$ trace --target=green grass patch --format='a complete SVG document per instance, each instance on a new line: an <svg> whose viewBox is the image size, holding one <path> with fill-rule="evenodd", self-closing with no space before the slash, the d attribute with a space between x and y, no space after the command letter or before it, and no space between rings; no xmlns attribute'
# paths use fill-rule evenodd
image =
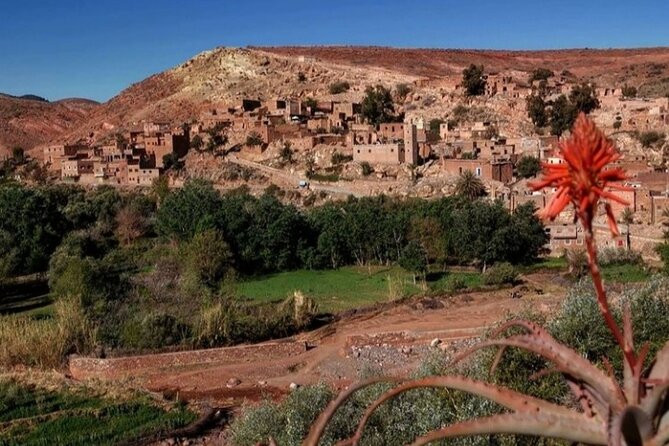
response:
<svg viewBox="0 0 669 446"><path fill-rule="evenodd" d="M475 288L481 286L481 274L472 272L458 272L432 273L428 275L428 290L423 290L419 280L417 284L413 284L413 275L398 267L346 267L335 270L300 270L269 275L248 280L238 284L238 291L241 296L263 303L283 300L297 290L316 300L322 312L333 312L362 307L407 296L434 291L450 291L449 286L455 278L461 279L467 288Z"/></svg>
<svg viewBox="0 0 669 446"><path fill-rule="evenodd" d="M146 398L140 397L126 401L118 401L92 395L82 389L74 390L46 390L9 380L0 382L0 446L37 446L57 444L65 446L86 445L112 445L131 442L184 426L195 420L195 414L180 406L169 410L158 407Z"/></svg>
<svg viewBox="0 0 669 446"><path fill-rule="evenodd" d="M568 265L566 259L563 257L545 257L540 259L535 263L531 265L521 267L517 267L520 272L527 273L535 272L544 270L557 271L564 270L568 269Z"/></svg>
<svg viewBox="0 0 669 446"><path fill-rule="evenodd" d="M642 282L650 278L651 274L645 266L637 264L615 264L601 267L602 275L604 280L614 282L625 283Z"/></svg>
<svg viewBox="0 0 669 446"><path fill-rule="evenodd" d="M470 272L454 271L450 272L440 273L432 278L428 275L428 286L433 291L439 291L448 292L457 290L453 289L453 284L458 282L464 285L465 289L472 289L479 288L483 285L481 272Z"/></svg>

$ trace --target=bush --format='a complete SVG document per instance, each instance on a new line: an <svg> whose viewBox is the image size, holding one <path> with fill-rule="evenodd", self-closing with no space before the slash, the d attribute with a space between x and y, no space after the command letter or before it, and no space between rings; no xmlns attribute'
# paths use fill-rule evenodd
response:
<svg viewBox="0 0 669 446"><path fill-rule="evenodd" d="M649 148L655 146L664 142L665 138L665 134L660 132L654 131L646 131L638 134L638 139L641 144L644 148Z"/></svg>
<svg viewBox="0 0 669 446"><path fill-rule="evenodd" d="M304 72L300 72L297 74L297 78L298 82L302 83L306 82L307 78Z"/></svg>
<svg viewBox="0 0 669 446"><path fill-rule="evenodd" d="M362 173L363 176L367 176L371 175L374 171L374 170L370 164L368 162L364 161L359 165L361 165Z"/></svg>
<svg viewBox="0 0 669 446"><path fill-rule="evenodd" d="M412 91L411 86L405 83L398 83L395 88L395 92L397 96L400 100L405 100L406 98L411 92Z"/></svg>
<svg viewBox="0 0 669 446"><path fill-rule="evenodd" d="M529 82L545 80L549 79L549 78L554 76L554 72L552 70L545 68L538 68L533 71L529 79Z"/></svg>
<svg viewBox="0 0 669 446"><path fill-rule="evenodd" d="M643 260L640 252L623 248L603 248L598 254L598 258L600 266L619 265L625 264L634 265L643 265Z"/></svg>
<svg viewBox="0 0 669 446"><path fill-rule="evenodd" d="M122 336L123 345L129 347L140 349L157 349L180 344L190 338L190 328L185 324L179 322L174 316L163 313L157 313L147 315L130 321L124 325Z"/></svg>
<svg viewBox="0 0 669 446"><path fill-rule="evenodd" d="M246 141L246 145L250 147L252 147L259 146L263 144L263 140L260 134L256 132L252 132L247 136Z"/></svg>
<svg viewBox="0 0 669 446"><path fill-rule="evenodd" d="M541 170L541 163L539 159L535 157L525 155L520 158L516 164L516 169L518 177L523 178L530 178L536 176Z"/></svg>
<svg viewBox="0 0 669 446"><path fill-rule="evenodd" d="M407 444L423 433L459 421L502 412L499 407L487 401L461 392L442 389L406 392L380 406L372 416L360 442L361 446L384 445L392 446ZM282 445L299 445L315 419L333 396L333 392L325 385L300 388L291 394L281 403L266 402L257 407L246 407L241 416L231 425L232 445L249 446L266 441L270 436ZM547 323L540 317L529 318L547 327L548 331L560 341L573 347L587 359L603 365L605 358L611 358L615 368L621 363L620 351L603 323L590 285L580 285L573 288L554 318ZM654 278L641 288L629 290L614 308L615 317L620 318L622 302L631 303L635 332L635 344L640 345L649 342L651 359L664 342L669 331L669 279ZM560 375L553 373L537 378L532 375L549 370L549 365L540 357L515 348L505 350L493 377L494 382L550 401L564 403L570 396L569 390ZM321 444L330 445L351 436L363 411L388 386L377 385L354 394L352 398L337 411L328 426ZM483 436L449 440L447 444L461 445L520 444L558 444L520 436ZM496 350L488 349L476 355L458 371L474 379L488 379L491 367L496 358ZM424 376L455 371L444 367L444 356L432 351L423 361L416 376Z"/></svg>
<svg viewBox="0 0 669 446"><path fill-rule="evenodd" d="M349 82L345 81L340 81L334 83L329 86L329 92L334 95L343 93L349 90L350 86Z"/></svg>
<svg viewBox="0 0 669 446"><path fill-rule="evenodd" d="M622 122L618 120L616 120L613 124L613 129L617 130L621 128L622 126Z"/></svg>
<svg viewBox="0 0 669 446"><path fill-rule="evenodd" d="M448 279L446 285L446 290L450 292L456 292L467 288L467 284L463 278L458 276L453 276Z"/></svg>
<svg viewBox="0 0 669 446"><path fill-rule="evenodd" d="M589 269L587 254L584 249L569 249L564 251L564 256L567 262L569 270L569 274L573 277L578 279L586 275Z"/></svg>
<svg viewBox="0 0 669 446"><path fill-rule="evenodd" d="M345 155L339 152L334 152L331 158L331 162L333 165L337 165L352 161L352 156L348 155Z"/></svg>
<svg viewBox="0 0 669 446"><path fill-rule="evenodd" d="M625 84L622 89L622 93L623 97L628 98L633 98L637 96L637 88L633 86L629 86Z"/></svg>
<svg viewBox="0 0 669 446"><path fill-rule="evenodd" d="M483 283L486 285L494 285L513 284L518 280L518 275L514 267L510 263L502 262L503 263L498 263L487 269L482 276Z"/></svg>

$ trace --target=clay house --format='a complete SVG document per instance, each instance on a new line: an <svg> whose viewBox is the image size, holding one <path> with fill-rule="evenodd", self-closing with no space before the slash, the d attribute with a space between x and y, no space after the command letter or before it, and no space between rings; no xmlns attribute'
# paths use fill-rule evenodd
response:
<svg viewBox="0 0 669 446"><path fill-rule="evenodd" d="M353 160L358 163L367 162L372 165L379 164L398 165L404 163L404 144L400 142L396 143L388 143L384 144L380 143L370 144L358 144L353 146Z"/></svg>
<svg viewBox="0 0 669 446"><path fill-rule="evenodd" d="M43 159L45 163L49 165L49 169L56 171L60 171L62 167L62 162L73 157L77 157L77 155L87 151L89 147L84 145L76 144L65 144L61 145L56 145L45 147L43 151L44 157Z"/></svg>
<svg viewBox="0 0 669 446"><path fill-rule="evenodd" d="M399 122L395 123L382 123L379 125L378 136L382 141L386 141L391 142L405 139L404 138L404 123Z"/></svg>
<svg viewBox="0 0 669 446"><path fill-rule="evenodd" d="M457 176L468 170L472 172L477 176L486 181L498 181L505 184L510 183L513 179L513 164L510 162L494 162L490 160L478 159L444 159L442 165L444 170L451 175Z"/></svg>

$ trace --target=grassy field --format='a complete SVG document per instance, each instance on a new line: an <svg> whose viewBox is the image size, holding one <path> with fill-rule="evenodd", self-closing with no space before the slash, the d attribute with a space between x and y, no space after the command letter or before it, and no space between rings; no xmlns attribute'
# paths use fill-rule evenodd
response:
<svg viewBox="0 0 669 446"><path fill-rule="evenodd" d="M481 283L480 274L467 272L433 273L428 275L427 290L422 289L420 281L414 286L412 275L397 267L346 267L335 270L314 271L310 270L300 270L269 275L242 282L238 285L239 294L259 302L270 302L283 300L297 290L315 299L318 303L321 311L333 312L370 305L379 302L392 300L401 297L428 291L447 291L454 278L458 278L468 287L478 287Z"/></svg>
<svg viewBox="0 0 669 446"><path fill-rule="evenodd" d="M625 264L619 265L611 265L602 267L602 275L605 280L614 282L625 283L641 282L647 280L652 274L643 265Z"/></svg>
<svg viewBox="0 0 669 446"><path fill-rule="evenodd" d="M75 390L47 390L9 380L1 380L0 385L0 446L29 446L64 445L72 446L125 444L184 426L195 420L196 415L179 406L168 411L156 406L146 398L141 397L131 400L118 401L95 396L81 389Z"/></svg>

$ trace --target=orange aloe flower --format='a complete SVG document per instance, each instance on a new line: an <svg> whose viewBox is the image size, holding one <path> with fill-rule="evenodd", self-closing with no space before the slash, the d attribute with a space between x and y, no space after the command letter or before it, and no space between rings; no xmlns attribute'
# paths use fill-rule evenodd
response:
<svg viewBox="0 0 669 446"><path fill-rule="evenodd" d="M610 229L615 236L620 234L611 208L610 201L628 205L627 201L613 194L610 190L631 190L616 183L627 179L623 169L607 167L621 157L611 142L584 113L580 113L574 125L571 137L560 144L560 154L564 162L559 164L543 164L544 176L539 181L528 184L532 189L539 190L548 187L554 187L558 190L546 207L538 213L539 217L546 220L554 220L570 202L574 205L578 217L586 230L589 230L600 200L604 201Z"/></svg>

